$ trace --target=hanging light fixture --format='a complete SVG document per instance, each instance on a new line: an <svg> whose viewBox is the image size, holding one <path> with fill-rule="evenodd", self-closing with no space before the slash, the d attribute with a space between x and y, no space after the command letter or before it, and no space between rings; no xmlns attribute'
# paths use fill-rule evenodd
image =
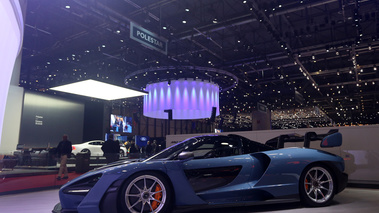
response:
<svg viewBox="0 0 379 213"><path fill-rule="evenodd" d="M192 79L180 79L176 80L170 80L170 84L166 81L146 85L146 90L149 94L144 97L144 108L143 112L144 116L159 119L167 119L167 114L164 110L172 110L172 119L176 120L195 119L210 118L212 114L212 108L216 106L216 116L219 115L219 87L217 84L207 81L203 81L199 79L196 80Z"/></svg>
<svg viewBox="0 0 379 213"><path fill-rule="evenodd" d="M140 91L114 85L102 82L89 79L90 80L86 80L56 87L50 88L52 90L79 95L106 100L113 100L133 97L140 96L148 94L146 92Z"/></svg>

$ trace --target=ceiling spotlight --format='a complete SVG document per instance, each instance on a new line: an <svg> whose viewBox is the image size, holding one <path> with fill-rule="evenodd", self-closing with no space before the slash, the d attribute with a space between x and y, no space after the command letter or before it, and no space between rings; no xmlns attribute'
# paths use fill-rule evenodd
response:
<svg viewBox="0 0 379 213"><path fill-rule="evenodd" d="M186 20L183 20L182 23L185 24L187 23Z"/></svg>
<svg viewBox="0 0 379 213"><path fill-rule="evenodd" d="M146 23L150 23L150 21L151 23L150 18L148 13L146 13L146 17L144 21Z"/></svg>

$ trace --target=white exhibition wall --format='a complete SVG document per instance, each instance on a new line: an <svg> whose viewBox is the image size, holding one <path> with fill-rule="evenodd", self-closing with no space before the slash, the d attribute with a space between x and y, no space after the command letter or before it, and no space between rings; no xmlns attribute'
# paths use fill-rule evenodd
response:
<svg viewBox="0 0 379 213"><path fill-rule="evenodd" d="M16 60L14 68L13 74L9 88L8 95L6 103L5 115L4 115L2 136L1 137L3 142L0 145L0 154L12 154L19 141L20 129L20 124L22 112L24 93L24 88L18 86L19 79L19 75L21 63L21 55Z"/></svg>
<svg viewBox="0 0 379 213"><path fill-rule="evenodd" d="M10 95L14 95L14 93L18 93L17 89L10 93L10 86L16 59L20 52L22 44L23 32L23 20L22 11L18 0L2 0L0 3L0 27L1 31L0 36L0 62L1 66L0 73L0 131L0 152L6 152L6 150L4 151L2 146L2 142L9 140L4 137L4 132L8 132L5 129L5 125L6 125L4 121L6 108L10 107L7 100ZM18 75L19 71L15 74Z"/></svg>
<svg viewBox="0 0 379 213"><path fill-rule="evenodd" d="M252 131L236 132L229 132L217 133L220 135L237 134L258 142L264 143L268 140L283 134L298 134L303 135L307 132L315 132L318 134L322 134L326 133L331 129L338 129L343 138L343 143L341 147L337 148L320 148L320 141L311 142L311 148L324 150L333 153L342 157L345 159L346 167L345 171L349 174L349 183L370 183L379 184L379 163L379 125L370 125L368 126L333 127L321 128L289 129L277 130ZM187 138L199 135L200 134L188 134L184 135L168 135L166 138L166 147L168 147ZM303 143L286 143L284 147L299 147L303 146ZM216 135L209 133L205 133L202 135Z"/></svg>

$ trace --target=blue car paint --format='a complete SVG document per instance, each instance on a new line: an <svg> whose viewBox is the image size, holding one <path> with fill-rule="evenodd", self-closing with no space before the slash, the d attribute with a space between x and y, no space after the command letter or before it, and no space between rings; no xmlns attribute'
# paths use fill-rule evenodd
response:
<svg viewBox="0 0 379 213"><path fill-rule="evenodd" d="M338 156L330 154L326 152L321 151L312 149L298 148L289 148L285 149L264 152L271 158L271 162L266 172L262 177L259 182L256 183L254 187L258 187L261 189L263 189L271 194L276 197L280 197L285 196L294 195L298 194L298 190L299 179L301 174L305 167L312 163L317 162L326 162L324 161L334 162L335 166L342 172L344 168L343 169L344 162L342 158Z"/></svg>
<svg viewBox="0 0 379 213"><path fill-rule="evenodd" d="M299 148L289 148L285 149L261 152L261 154L266 155L270 160L269 164L266 168L259 163L260 159L256 158L254 154L249 154L218 158L202 159L183 161L175 160L136 162L118 165L111 167L106 167L89 172L71 181L63 186L59 192L62 208L66 210L76 210L80 213L100 213L99 207L102 197L113 183L118 180L125 180L132 175L144 171L156 171L166 174L172 184L175 196L175 206L186 206L210 204L216 204L239 203L264 200L269 195L276 198L298 195L299 189L299 179L301 174L305 167L312 163L329 161L342 172L344 168L343 158L318 150ZM234 165L242 165L242 169L236 178L232 182L225 186L205 191L200 192L196 194L189 183L183 169L209 168ZM104 174L86 196L66 194L62 191L67 187L87 177L94 175L100 173Z"/></svg>
<svg viewBox="0 0 379 213"><path fill-rule="evenodd" d="M248 182L250 181L251 176L250 176L253 172L252 168L253 160L250 155L239 155L235 156L220 158L216 158L193 160L183 163L183 169L197 169L206 167L207 168L223 167L232 166L238 166L242 165L242 168L238 176L230 183L231 187L226 186L213 189L198 193L198 196L210 203L214 204L219 203L240 202L244 197L244 192L250 190L250 186Z"/></svg>
<svg viewBox="0 0 379 213"><path fill-rule="evenodd" d="M245 202L247 193L251 198L249 201L260 201L266 197L260 196L263 190L275 197L296 197L299 191L298 186L300 176L305 167L314 162L335 161L337 165L343 165L343 159L337 156L333 155L317 150L298 148L289 148L286 149L264 152L271 160L269 167L263 176L257 176L261 179L255 179L254 173L261 173L263 168L254 168L258 165L253 162L258 160L250 155L244 155L215 159L195 160L189 161L184 164L185 169L203 168L204 166L211 167L239 165L243 165L243 169L235 180L226 186L198 193L198 196L202 198L211 204L219 204ZM343 171L343 167L339 168Z"/></svg>
<svg viewBox="0 0 379 213"><path fill-rule="evenodd" d="M206 202L197 196L195 192L194 192L185 175L183 169L183 162L179 161L171 161L173 162L169 162L166 164L167 170L167 174L173 186L173 188L175 195L175 199L176 205L180 206L183 205L202 205L206 204Z"/></svg>
<svg viewBox="0 0 379 213"><path fill-rule="evenodd" d="M62 202L62 209L77 209L79 213L81 212L85 213L88 212L95 213L100 212L99 205L102 198L99 194L104 194L114 181L121 179L127 179L131 175L141 171L145 171L145 170L166 172L165 165L164 167L165 162L158 162L148 163L136 162L129 164L106 168L102 170L97 170L88 172L85 174L62 186L59 194L61 202L63 200L66 202ZM84 198L77 195L68 195L62 192L64 189L70 185L74 184L79 181L93 175L98 173L103 173L103 175L97 183L89 192ZM77 198L82 198L82 200L78 206Z"/></svg>
<svg viewBox="0 0 379 213"><path fill-rule="evenodd" d="M182 169L182 162L177 160L173 161L163 161L141 162L137 162L121 166L112 167L87 173L62 186L59 194L62 205L62 209L77 209L79 213L85 213L89 212L94 213L100 212L99 205L102 197L98 194L104 194L111 184L117 180L122 180L126 179L131 175L141 171L156 171L165 173L169 177L174 189L178 205L203 205L207 203L198 197L193 191L191 186L188 182ZM98 182L85 197L76 195L68 195L63 193L63 191L66 187L90 176L97 174L98 173L103 173L103 175ZM182 196L184 191L186 196ZM81 199L81 203L77 201Z"/></svg>

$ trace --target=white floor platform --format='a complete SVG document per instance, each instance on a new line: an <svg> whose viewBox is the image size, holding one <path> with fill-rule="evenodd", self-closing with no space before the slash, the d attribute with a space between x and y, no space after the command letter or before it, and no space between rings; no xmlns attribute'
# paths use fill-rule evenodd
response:
<svg viewBox="0 0 379 213"><path fill-rule="evenodd" d="M207 213L213 212L224 213L246 213L269 212L292 213L298 213L302 212L309 213L346 213L369 212L378 212L379 206L379 189L374 189L348 188L334 198L334 201L331 206L320 208L306 208L297 203L276 204L266 205L259 205L240 207L224 208L189 211L186 212ZM51 213L55 204L59 202L58 193L58 189L51 190L48 190L16 194L4 195L0 196L0 212L5 213Z"/></svg>

